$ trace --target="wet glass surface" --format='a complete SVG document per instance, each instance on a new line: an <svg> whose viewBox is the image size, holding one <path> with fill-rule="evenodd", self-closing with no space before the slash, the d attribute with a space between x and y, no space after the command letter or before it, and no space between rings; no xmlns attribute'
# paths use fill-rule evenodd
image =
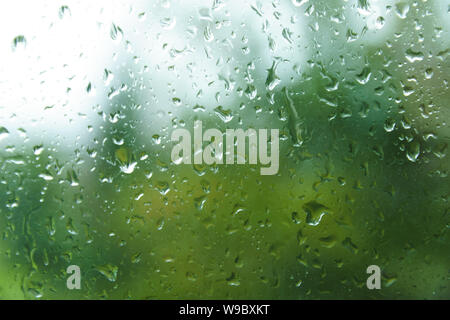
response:
<svg viewBox="0 0 450 320"><path fill-rule="evenodd" d="M450 1L349 0L345 1L282 0L268 1L212 0L166 1L70 1L66 2L14 1L0 3L0 273L0 297L11 299L364 299L449 299L450 267L449 144ZM235 141L237 151L227 160L226 131L240 129L268 133L265 139ZM173 158L173 132L179 129L190 134L190 164ZM381 290L371 290L366 286L371 264L381 267ZM195 140L196 120L204 134L209 128L221 142L212 152L207 138ZM69 289L67 268L72 265L80 267L81 289ZM261 174L269 165L259 153L264 146L278 165L275 173ZM271 130L278 130L278 137L270 135ZM248 143L240 154L241 142Z"/></svg>

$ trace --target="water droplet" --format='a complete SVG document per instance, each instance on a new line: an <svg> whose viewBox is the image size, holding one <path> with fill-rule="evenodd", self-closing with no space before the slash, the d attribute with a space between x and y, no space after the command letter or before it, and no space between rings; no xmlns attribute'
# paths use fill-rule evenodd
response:
<svg viewBox="0 0 450 320"><path fill-rule="evenodd" d="M425 77L426 79L430 79L432 78L434 73L432 68L427 68L425 71Z"/></svg>
<svg viewBox="0 0 450 320"><path fill-rule="evenodd" d="M62 19L66 16L70 16L71 14L70 8L68 6L64 5L60 7L58 14L60 19Z"/></svg>
<svg viewBox="0 0 450 320"><path fill-rule="evenodd" d="M76 172L72 169L71 169L67 171L67 177L66 179L71 186L77 186L79 185L79 181Z"/></svg>
<svg viewBox="0 0 450 320"><path fill-rule="evenodd" d="M231 286L240 286L240 282L235 273L233 272L226 280L228 285Z"/></svg>
<svg viewBox="0 0 450 320"><path fill-rule="evenodd" d="M155 187L160 194L162 195L166 195L170 190L169 185L167 182L163 181L158 181Z"/></svg>
<svg viewBox="0 0 450 320"><path fill-rule="evenodd" d="M300 221L299 216L297 212L292 212L291 217L292 221L296 224L300 224L301 220Z"/></svg>
<svg viewBox="0 0 450 320"><path fill-rule="evenodd" d="M306 223L312 226L317 226L320 222L324 215L328 214L328 208L325 206L313 200L303 205L303 208L306 213Z"/></svg>
<svg viewBox="0 0 450 320"><path fill-rule="evenodd" d="M267 69L268 74L267 77L265 84L267 90L271 91L279 84L281 80L280 79L276 74L277 63L274 60L271 67L272 68Z"/></svg>
<svg viewBox="0 0 450 320"><path fill-rule="evenodd" d="M405 19L408 13L410 8L408 3L404 2L400 2L395 5L395 12L399 18L404 19Z"/></svg>
<svg viewBox="0 0 450 320"><path fill-rule="evenodd" d="M384 124L384 130L387 132L392 132L395 128L396 124L395 120L391 119L386 119L385 123Z"/></svg>
<svg viewBox="0 0 450 320"><path fill-rule="evenodd" d="M152 140L155 144L159 145L161 142L161 136L157 134L156 134L152 136Z"/></svg>
<svg viewBox="0 0 450 320"><path fill-rule="evenodd" d="M370 6L368 0L358 0L357 7L358 12L363 15L365 16L370 15Z"/></svg>
<svg viewBox="0 0 450 320"><path fill-rule="evenodd" d="M199 12L199 19L202 20L213 21L213 19L211 15L211 9L209 8L200 8L198 12Z"/></svg>
<svg viewBox="0 0 450 320"><path fill-rule="evenodd" d="M292 4L297 7L299 7L308 2L310 0L292 0Z"/></svg>
<svg viewBox="0 0 450 320"><path fill-rule="evenodd" d="M119 269L117 266L109 264L105 264L105 265L96 266L96 270L101 274L106 277L109 281L114 282L117 280L118 271Z"/></svg>
<svg viewBox="0 0 450 320"><path fill-rule="evenodd" d="M214 40L214 36L209 26L210 25L207 25L204 30L204 39L206 42L210 42Z"/></svg>
<svg viewBox="0 0 450 320"><path fill-rule="evenodd" d="M170 30L174 28L176 24L176 18L174 17L167 17L160 20L160 22L161 26L166 30Z"/></svg>
<svg viewBox="0 0 450 320"><path fill-rule="evenodd" d="M319 242L320 240L322 246L326 248L331 248L335 246L336 242L336 237L335 237L332 235L329 236L320 238L319 237Z"/></svg>
<svg viewBox="0 0 450 320"><path fill-rule="evenodd" d="M412 142L408 144L406 154L407 159L412 162L416 162L420 154L420 143L417 141L412 141Z"/></svg>
<svg viewBox="0 0 450 320"><path fill-rule="evenodd" d="M356 76L356 78L357 82L364 85L365 84L370 80L371 75L371 71L369 67L364 67L361 72L361 73Z"/></svg>
<svg viewBox="0 0 450 320"><path fill-rule="evenodd" d="M134 264L136 264L140 262L142 257L142 253L140 252L139 252L135 254L131 257L131 262Z"/></svg>
<svg viewBox="0 0 450 320"><path fill-rule="evenodd" d="M110 36L112 40L116 42L120 42L123 36L123 32L121 28L113 23L112 24L110 30Z"/></svg>
<svg viewBox="0 0 450 320"><path fill-rule="evenodd" d="M50 181L54 179L54 178L51 173L47 170L45 170L45 171L39 174L38 176L43 179L47 181Z"/></svg>
<svg viewBox="0 0 450 320"><path fill-rule="evenodd" d="M385 19L383 17L379 16L376 20L375 24L375 28L378 29L382 29L384 27L385 23Z"/></svg>
<svg viewBox="0 0 450 320"><path fill-rule="evenodd" d="M288 28L284 28L282 31L282 35L285 40L290 44L292 44L293 40L292 39L292 33Z"/></svg>
<svg viewBox="0 0 450 320"><path fill-rule="evenodd" d="M194 201L195 207L200 211L202 210L206 202L206 196L201 196L194 199Z"/></svg>
<svg viewBox="0 0 450 320"><path fill-rule="evenodd" d="M229 122L233 119L233 115L231 110L229 109L223 109L223 107L221 106L219 106L214 109L215 113L224 123L228 123Z"/></svg>
<svg viewBox="0 0 450 320"><path fill-rule="evenodd" d="M37 145L33 147L33 153L36 155L40 155L44 150L44 148L42 144L41 145Z"/></svg>
<svg viewBox="0 0 450 320"><path fill-rule="evenodd" d="M0 141L4 139L9 135L9 131L4 127L0 127Z"/></svg>
<svg viewBox="0 0 450 320"><path fill-rule="evenodd" d="M109 70L108 69L104 69L104 77L103 77L105 84L105 86L108 86L110 84L114 77L113 73Z"/></svg>
<svg viewBox="0 0 450 320"><path fill-rule="evenodd" d="M424 56L422 52L416 52L411 49L407 49L406 52L406 57L408 61L412 63L416 61L422 61L424 58Z"/></svg>
<svg viewBox="0 0 450 320"><path fill-rule="evenodd" d="M358 252L358 248L352 241L350 237L346 237L342 242L343 247L347 248L349 250L354 254L357 254Z"/></svg>
<svg viewBox="0 0 450 320"><path fill-rule="evenodd" d="M73 235L77 235L78 233L78 232L74 226L73 223L73 219L71 218L69 218L66 224L66 229L69 234Z"/></svg>
<svg viewBox="0 0 450 320"><path fill-rule="evenodd" d="M173 100L172 101L175 106L181 106L182 103L180 98L175 97L171 99Z"/></svg>
<svg viewBox="0 0 450 320"><path fill-rule="evenodd" d="M133 173L136 165L137 165L137 163L134 156L129 149L125 148L126 147L122 147L118 149L115 151L116 157L119 162L119 166L120 170L124 173L129 174Z"/></svg>
<svg viewBox="0 0 450 320"><path fill-rule="evenodd" d="M248 85L245 91L245 95L251 100L252 100L256 97L257 93L257 91L256 87L252 85Z"/></svg>
<svg viewBox="0 0 450 320"><path fill-rule="evenodd" d="M12 46L13 51L20 50L22 50L26 48L27 42L25 36L21 35L20 35L18 36L17 36L13 39Z"/></svg>

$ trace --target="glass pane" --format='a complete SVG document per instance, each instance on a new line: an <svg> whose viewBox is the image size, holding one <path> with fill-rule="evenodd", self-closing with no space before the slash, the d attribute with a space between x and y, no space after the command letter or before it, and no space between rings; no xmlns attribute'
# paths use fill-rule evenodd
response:
<svg viewBox="0 0 450 320"><path fill-rule="evenodd" d="M234 0L160 1L37 1L3 1L0 6L0 298L29 299L449 299L449 144L450 1L345 0L296 0L252 1Z"/></svg>

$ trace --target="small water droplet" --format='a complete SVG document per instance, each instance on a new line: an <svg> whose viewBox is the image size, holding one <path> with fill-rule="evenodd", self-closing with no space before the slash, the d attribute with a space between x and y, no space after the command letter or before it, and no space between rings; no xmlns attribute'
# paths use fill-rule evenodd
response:
<svg viewBox="0 0 450 320"><path fill-rule="evenodd" d="M386 132L392 132L395 128L396 124L395 120L391 119L387 119L384 124L384 128Z"/></svg>
<svg viewBox="0 0 450 320"><path fill-rule="evenodd" d="M412 142L408 144L406 154L407 159L412 162L416 162L420 154L420 143L417 141L412 141Z"/></svg>
<svg viewBox="0 0 450 320"><path fill-rule="evenodd" d="M292 0L292 4L297 7L299 7L308 2L310 0Z"/></svg>
<svg viewBox="0 0 450 320"><path fill-rule="evenodd" d="M175 106L180 106L182 103L180 98L175 97L171 99L173 100L172 101Z"/></svg>
<svg viewBox="0 0 450 320"><path fill-rule="evenodd" d="M54 179L54 178L50 172L46 170L45 171L39 174L38 176L46 181L50 181Z"/></svg>
<svg viewBox="0 0 450 320"><path fill-rule="evenodd" d="M358 83L362 84L366 84L370 79L371 75L371 71L369 67L364 67L361 72L361 73L356 76L356 79Z"/></svg>
<svg viewBox="0 0 450 320"><path fill-rule="evenodd" d="M175 17L167 17L160 20L160 22L161 26L166 30L170 30L174 28L176 24L176 20Z"/></svg>
<svg viewBox="0 0 450 320"><path fill-rule="evenodd" d="M117 280L118 271L118 267L110 264L106 264L104 265L96 266L96 270L108 279L109 281L114 282Z"/></svg>
<svg viewBox="0 0 450 320"><path fill-rule="evenodd" d="M408 61L412 63L416 61L422 61L424 58L424 56L422 52L416 52L411 49L407 49L406 52L406 57Z"/></svg>
<svg viewBox="0 0 450 320"><path fill-rule="evenodd" d="M18 36L17 36L13 39L12 46L13 51L21 50L25 49L27 44L27 41L25 37L26 36L20 35Z"/></svg>
<svg viewBox="0 0 450 320"><path fill-rule="evenodd" d="M213 21L213 19L211 15L211 9L209 8L200 8L198 12L199 12L199 19L202 20Z"/></svg>
<svg viewBox="0 0 450 320"><path fill-rule="evenodd" d="M379 16L376 20L375 25L376 29L382 29L384 27L385 23L385 19L381 16Z"/></svg>
<svg viewBox="0 0 450 320"><path fill-rule="evenodd" d="M268 74L267 77L265 84L267 90L271 91L279 84L281 80L280 79L276 74L277 63L274 60L270 69L267 69Z"/></svg>
<svg viewBox="0 0 450 320"><path fill-rule="evenodd" d="M218 107L214 109L215 113L224 123L228 123L229 122L233 119L233 115L231 110L227 109L223 109L223 107L222 106L218 106Z"/></svg>
<svg viewBox="0 0 450 320"><path fill-rule="evenodd" d="M7 137L9 135L9 131L4 127L0 127L0 141Z"/></svg>
<svg viewBox="0 0 450 320"><path fill-rule="evenodd" d="M113 23L112 24L110 30L110 36L112 40L116 42L120 42L123 36L123 32L121 28Z"/></svg>
<svg viewBox="0 0 450 320"><path fill-rule="evenodd" d="M33 147L33 153L36 155L40 155L44 150L44 148L42 144L41 145L37 145Z"/></svg>
<svg viewBox="0 0 450 320"><path fill-rule="evenodd" d="M432 78L434 73L432 68L427 68L425 71L425 77L426 79L430 79Z"/></svg>
<svg viewBox="0 0 450 320"><path fill-rule="evenodd" d="M303 208L306 213L306 223L312 226L317 226L320 222L324 215L328 214L328 208L325 206L313 200L303 205Z"/></svg>
<svg viewBox="0 0 450 320"><path fill-rule="evenodd" d="M120 170L124 173L129 174L133 173L136 165L137 165L137 163L133 154L126 147L122 147L118 149L115 151L116 157L119 162L119 166Z"/></svg>
<svg viewBox="0 0 450 320"><path fill-rule="evenodd" d="M204 39L206 42L210 42L214 40L214 36L209 26L209 25L205 27L204 32Z"/></svg>
<svg viewBox="0 0 450 320"><path fill-rule="evenodd" d="M156 134L152 136L152 140L155 144L159 145L161 142L161 136L160 136Z"/></svg>
<svg viewBox="0 0 450 320"><path fill-rule="evenodd" d="M60 19L62 19L66 16L70 16L71 14L70 8L68 6L64 5L60 7L59 12L58 14Z"/></svg>
<svg viewBox="0 0 450 320"><path fill-rule="evenodd" d="M282 31L282 35L285 40L290 44L292 44L292 33L288 28L284 28Z"/></svg>

